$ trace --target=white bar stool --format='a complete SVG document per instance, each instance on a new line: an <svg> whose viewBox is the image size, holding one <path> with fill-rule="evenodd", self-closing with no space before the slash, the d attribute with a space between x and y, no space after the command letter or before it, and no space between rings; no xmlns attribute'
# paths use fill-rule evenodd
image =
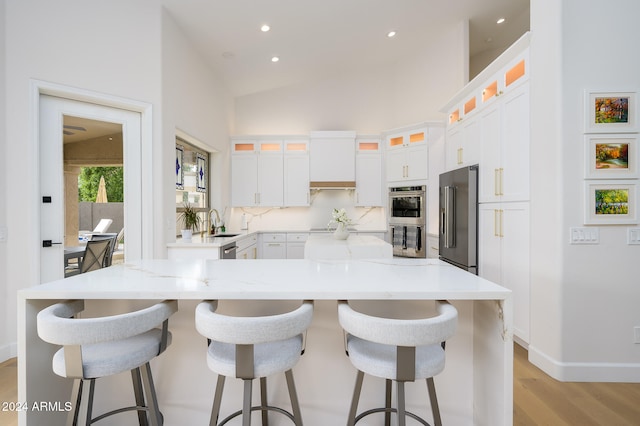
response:
<svg viewBox="0 0 640 426"><path fill-rule="evenodd" d="M393 319L377 317L355 311L345 300L338 302L339 321L346 334L346 350L350 360L358 371L347 426L352 426L362 418L374 413L385 412L385 425L389 426L392 412L397 413L397 426L405 426L407 415L427 426L430 426L425 420L405 410L405 396L404 383L422 379L426 379L435 426L441 426L441 421L433 377L443 371L445 363L444 342L454 334L457 324L457 309L445 301L436 301L437 316L423 319ZM385 407L372 409L356 415L363 379L365 373L374 376L386 379ZM394 380L397 385L397 408L391 408L391 384Z"/></svg>
<svg viewBox="0 0 640 426"><path fill-rule="evenodd" d="M304 334L311 323L313 312L313 301L304 301L301 306L290 312L268 316L242 317L223 315L216 312L218 305L217 301L203 301L196 307L195 320L197 331L208 339L207 361L209 368L219 375L218 376L209 426L218 425L223 390L226 377L235 377L244 380L244 389L243 408L225 418L218 426L224 425L233 418L242 414L242 425L247 426L251 425L251 411L261 410L263 426L268 426L268 410L279 412L293 421L296 426L302 426L302 419L294 383L292 369L304 351ZM285 372L293 414L281 408L267 405L267 376ZM251 407L252 380L260 377L261 406Z"/></svg>
<svg viewBox="0 0 640 426"><path fill-rule="evenodd" d="M129 313L105 317L76 319L72 317L84 309L84 300L75 300L55 304L40 311L37 316L37 331L41 339L49 343L64 346L54 354L52 365L53 371L59 376L74 379L71 401L73 405L67 420L67 425L88 425L111 415L133 410L138 411L138 421L141 426L159 426L163 424L163 419L158 406L149 361L163 352L171 342L171 334L168 330L168 318L178 310L177 300L164 301L148 308ZM95 383L97 378L118 374L126 371L131 372L136 402L135 406L117 409L93 418L92 411ZM162 329L155 328L162 324Z"/></svg>

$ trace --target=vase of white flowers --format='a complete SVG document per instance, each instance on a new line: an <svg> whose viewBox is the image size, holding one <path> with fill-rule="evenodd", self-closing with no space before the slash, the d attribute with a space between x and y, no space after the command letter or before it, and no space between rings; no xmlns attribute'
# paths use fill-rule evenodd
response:
<svg viewBox="0 0 640 426"><path fill-rule="evenodd" d="M334 208L332 214L332 220L329 220L328 227L335 225L336 227L333 235L335 239L346 240L349 236L349 232L348 227L351 223L351 221L348 217L344 208L338 209Z"/></svg>

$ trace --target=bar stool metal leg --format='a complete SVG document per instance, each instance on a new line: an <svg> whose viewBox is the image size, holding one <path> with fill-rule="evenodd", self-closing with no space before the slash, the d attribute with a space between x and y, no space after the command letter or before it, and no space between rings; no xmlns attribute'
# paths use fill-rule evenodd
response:
<svg viewBox="0 0 640 426"><path fill-rule="evenodd" d="M356 417L358 404L359 400L364 376L364 372L358 370L350 410L349 412L347 426L354 426Z"/></svg>
<svg viewBox="0 0 640 426"><path fill-rule="evenodd" d="M136 403L136 407L143 407L146 405L144 395L141 376L140 369L135 367L131 372L133 386ZM142 410L138 410L137 412L139 424L141 426L148 426L146 413Z"/></svg>
<svg viewBox="0 0 640 426"><path fill-rule="evenodd" d="M426 379L431 406L434 419L434 426L442 426L441 418L437 399L434 381L433 377Z"/></svg>
<svg viewBox="0 0 640 426"><path fill-rule="evenodd" d="M82 380L82 383L80 395L80 401L78 410L77 425L85 426L89 426L91 422L93 399L95 384L95 379L89 379L87 380Z"/></svg>
<svg viewBox="0 0 640 426"><path fill-rule="evenodd" d="M397 410L398 426L406 426L405 403L405 391L404 382L400 381L397 381Z"/></svg>
<svg viewBox="0 0 640 426"><path fill-rule="evenodd" d="M251 426L251 408L252 386L252 379L243 379L244 383L244 395L242 417L242 426Z"/></svg>
<svg viewBox="0 0 640 426"><path fill-rule="evenodd" d="M151 426L163 426L163 421L162 414L160 413L151 370L150 364L146 363L141 369L142 382L143 384L146 397L150 423Z"/></svg>
<svg viewBox="0 0 640 426"><path fill-rule="evenodd" d="M267 393L267 377L261 377L260 380L261 405L262 422L262 426L268 426L268 412L267 408L268 404Z"/></svg>
<svg viewBox="0 0 640 426"><path fill-rule="evenodd" d="M385 383L385 426L390 426L391 418L391 409L392 387L392 380L386 378Z"/></svg>
<svg viewBox="0 0 640 426"><path fill-rule="evenodd" d="M210 421L210 426L216 426L218 422L219 415L221 404L222 397L225 381L225 375L218 375L216 387Z"/></svg>
<svg viewBox="0 0 640 426"><path fill-rule="evenodd" d="M289 392L291 402L295 425L298 426L303 426L302 417L298 399L294 380L292 370L287 370L285 373L286 380Z"/></svg>

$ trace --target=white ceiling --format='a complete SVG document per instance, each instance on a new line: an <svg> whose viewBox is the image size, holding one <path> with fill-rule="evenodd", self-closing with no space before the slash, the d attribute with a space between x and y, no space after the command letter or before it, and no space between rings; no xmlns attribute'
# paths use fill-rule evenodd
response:
<svg viewBox="0 0 640 426"><path fill-rule="evenodd" d="M321 78L334 73L350 72L400 60L416 52L443 30L468 20L470 31L470 56L486 50L503 49L507 47L529 28L523 28L522 14L528 15L529 0L160 0L174 20L209 64L221 76L232 93L238 96ZM272 29L266 33L259 31L262 24L269 24ZM391 40L385 36L390 29L398 32ZM499 16L508 19L503 25L495 24ZM271 63L271 56L280 56L279 63Z"/></svg>

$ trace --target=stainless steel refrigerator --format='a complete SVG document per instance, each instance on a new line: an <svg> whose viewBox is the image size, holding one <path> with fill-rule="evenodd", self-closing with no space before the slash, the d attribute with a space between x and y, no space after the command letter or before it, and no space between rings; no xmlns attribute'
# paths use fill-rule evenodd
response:
<svg viewBox="0 0 640 426"><path fill-rule="evenodd" d="M439 258L444 261L476 274L478 265L477 259L478 221L478 165L458 169L441 174L439 178Z"/></svg>

